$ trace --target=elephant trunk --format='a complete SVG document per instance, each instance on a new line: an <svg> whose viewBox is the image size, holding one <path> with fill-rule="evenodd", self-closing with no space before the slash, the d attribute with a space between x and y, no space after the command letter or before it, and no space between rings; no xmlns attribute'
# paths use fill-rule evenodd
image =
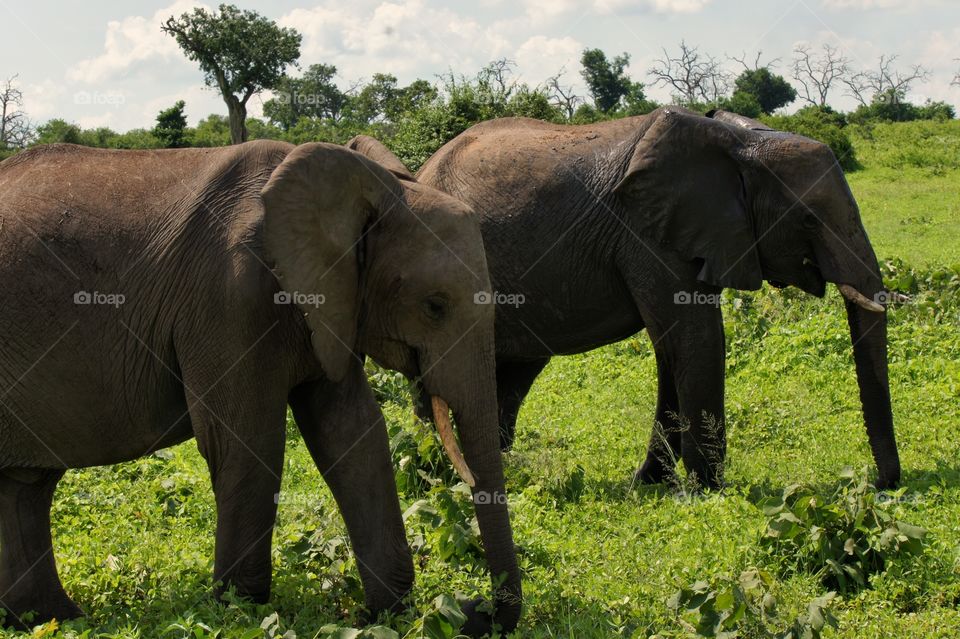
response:
<svg viewBox="0 0 960 639"><path fill-rule="evenodd" d="M833 242L827 242L819 256L824 277L837 285L844 298L854 357L860 396L868 438L878 470L877 487L883 489L895 487L900 479L901 471L894 430L888 375L886 294L875 254L861 225L840 240L840 236L835 237Z"/></svg>
<svg viewBox="0 0 960 639"><path fill-rule="evenodd" d="M895 437L888 377L887 356L887 319L885 311L878 312L866 309L854 301L846 300L845 302L853 349L861 402L870 445L878 470L877 487L881 489L893 488L899 483L901 471L899 457Z"/></svg>
<svg viewBox="0 0 960 639"><path fill-rule="evenodd" d="M435 424L441 432L444 447L456 470L471 488L483 546L494 589L495 614L493 619L506 634L517 626L522 608L522 591L520 574L506 499L505 482L498 427L492 336L488 339L470 340L445 356L424 380L427 391L431 393ZM467 610L468 620L461 633L471 636L480 636L490 631L491 618L475 610ZM451 432L444 432L448 427L447 400L452 407L463 452L462 457Z"/></svg>
<svg viewBox="0 0 960 639"><path fill-rule="evenodd" d="M496 610L494 621L500 625L505 633L516 627L521 613L522 592L520 575L508 511L495 401L488 406L469 405L455 413L466 460L472 472L474 483L471 489L487 563L493 581Z"/></svg>

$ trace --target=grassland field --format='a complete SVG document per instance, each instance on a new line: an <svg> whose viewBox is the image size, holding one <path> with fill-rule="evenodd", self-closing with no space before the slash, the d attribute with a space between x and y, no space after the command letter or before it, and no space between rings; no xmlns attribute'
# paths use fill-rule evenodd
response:
<svg viewBox="0 0 960 639"><path fill-rule="evenodd" d="M525 578L526 609L516 638L696 636L694 612L679 614L666 603L677 592L700 581L719 589L753 567L774 579L766 588L777 603L777 616L750 620L757 608L748 606L737 637L778 636L830 587L815 570L801 570L761 541L770 519L761 502L800 482L828 503L846 467L856 476L874 471L863 425L843 305L835 288L821 301L797 291L766 288L756 293L726 292L728 487L720 494L697 495L679 486L635 487L630 477L644 455L656 399L655 360L646 334L582 355L554 359L537 382L521 413L516 447L506 457L514 527ZM413 419L405 386L396 374L369 369L385 411L395 453L399 490L418 567L412 611L360 636L355 629L363 597L357 572L336 507L291 420L274 551L274 595L267 606L238 601L222 607L210 600L215 512L206 466L192 441L131 463L69 472L59 486L52 515L57 560L66 589L89 614L84 620L39 626L35 637L389 637L451 637L449 601L440 597L484 593L489 586L470 518L471 507L443 461L435 438ZM888 516L927 530L920 553L888 561L861 586L840 594L829 604L839 628L824 628L822 636L852 639L960 636L960 122L881 125L855 131L854 142L863 168L848 177L889 284L913 297L890 311L890 379L904 474L903 490L877 502Z"/></svg>

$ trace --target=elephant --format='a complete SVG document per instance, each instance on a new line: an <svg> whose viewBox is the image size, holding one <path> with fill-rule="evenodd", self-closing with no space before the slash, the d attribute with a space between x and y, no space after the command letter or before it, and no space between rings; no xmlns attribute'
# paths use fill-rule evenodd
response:
<svg viewBox="0 0 960 639"><path fill-rule="evenodd" d="M337 502L351 539L365 593L366 616L401 609L414 580L412 556L405 536L384 419L364 373L364 358L421 379L430 395L444 448L472 491L485 555L495 586L493 615L478 600L467 605L465 633L478 636L496 623L509 632L517 625L523 597L506 501L496 410L493 308L472 302L476 291L491 287L477 219L468 206L427 186L402 181L362 155L339 145L257 141L218 149L119 151L60 145L34 147L0 163L0 336L0 601L14 620L27 611L58 620L83 614L61 585L52 553L50 510L54 489L66 469L120 463L194 437L209 469L217 508L214 581L217 596L228 588L258 603L268 599L271 585L271 534L275 521L283 462L288 404L307 448ZM450 410L456 419L459 443L450 423Z"/></svg>
<svg viewBox="0 0 960 639"><path fill-rule="evenodd" d="M725 344L719 293L725 288L756 291L765 280L775 287L794 286L822 298L827 282L835 283L844 297L866 430L878 470L877 487L893 487L900 479L887 370L886 305L888 301L876 258L844 174L828 146L801 136L773 130L758 121L720 110L701 115L679 107L662 107L647 115L585 125L561 125L523 118L506 118L476 124L443 146L420 169L414 179L464 201L478 212L494 292L498 408L503 448L512 445L519 408L535 379L552 356L579 353L626 338L646 327L653 345L659 378L654 428L645 460L633 476L637 482L658 483L673 477L678 458L703 488L721 487L726 445L724 422ZM368 156L396 171L387 149L366 144Z"/></svg>

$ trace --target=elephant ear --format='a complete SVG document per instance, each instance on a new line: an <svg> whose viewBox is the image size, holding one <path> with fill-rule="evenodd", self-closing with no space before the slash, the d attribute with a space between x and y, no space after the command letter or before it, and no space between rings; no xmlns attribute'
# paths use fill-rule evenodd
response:
<svg viewBox="0 0 960 639"><path fill-rule="evenodd" d="M288 296L303 311L310 330L313 350L327 377L335 382L343 379L355 354L359 321L362 242L364 229L390 208L403 200L402 188L396 178L376 163L342 146L316 143L299 146L275 169L261 193L264 210L263 227L264 250L274 265L274 272Z"/></svg>
<svg viewBox="0 0 960 639"><path fill-rule="evenodd" d="M740 157L745 145L728 125L689 112L668 110L659 111L636 145L626 173L614 190L635 214L640 232L662 245L677 252L685 259L703 261L698 280L717 286L751 290L761 288L761 269L752 222L748 214Z"/></svg>
<svg viewBox="0 0 960 639"><path fill-rule="evenodd" d="M399 179L409 181L416 181L415 177L399 159L381 142L369 136L363 135L357 135L345 144L347 148L351 149L378 163Z"/></svg>

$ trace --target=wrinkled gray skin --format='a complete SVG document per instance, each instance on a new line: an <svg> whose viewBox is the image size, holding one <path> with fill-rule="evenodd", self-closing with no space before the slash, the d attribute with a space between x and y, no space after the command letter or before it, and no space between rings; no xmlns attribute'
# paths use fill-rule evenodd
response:
<svg viewBox="0 0 960 639"><path fill-rule="evenodd" d="M268 599L271 579L270 549L284 450L286 408L289 402L304 440L335 497L347 524L371 613L399 608L413 581L413 565L401 518L383 418L362 370L363 353L383 365L423 379L427 392L447 401L457 418L464 454L477 479L475 490L502 495L503 483L495 401L493 309L472 303L474 291L490 286L476 218L466 206L425 186L399 181L376 163L340 146L253 142L229 148L156 151L111 151L59 145L30 150L0 164L0 541L0 600L14 616L35 609L43 619L81 614L59 582L51 548L49 510L54 489L65 469L122 462L194 437L209 466L217 505L215 580L258 602ZM520 611L520 583L507 510L502 498L487 498L476 509L491 571L506 578L498 594L497 622L514 628ZM467 630L477 635L489 627L490 617L472 610ZM87 304L75 303L79 291L100 296ZM298 303L276 298L282 286Z"/></svg>
<svg viewBox="0 0 960 639"><path fill-rule="evenodd" d="M638 479L653 484L671 475L677 458L708 487L721 485L724 454L724 335L720 307L709 303L677 304L678 299L719 293L723 288L758 289L764 279L777 286L792 285L822 297L827 281L851 286L871 301L884 290L876 259L844 175L828 147L800 136L773 131L756 121L720 111L708 118L672 106L645 116L581 126L561 126L528 119L502 119L475 125L439 150L417 173L420 183L436 187L471 205L479 214L494 290L525 297L522 305L499 304L496 311L497 386L503 446L511 445L520 403L551 356L581 352L625 338L646 327L654 346L660 380L654 432ZM900 477L887 376L886 318L881 305L870 311L848 300L846 306L866 427L883 488L895 485Z"/></svg>

